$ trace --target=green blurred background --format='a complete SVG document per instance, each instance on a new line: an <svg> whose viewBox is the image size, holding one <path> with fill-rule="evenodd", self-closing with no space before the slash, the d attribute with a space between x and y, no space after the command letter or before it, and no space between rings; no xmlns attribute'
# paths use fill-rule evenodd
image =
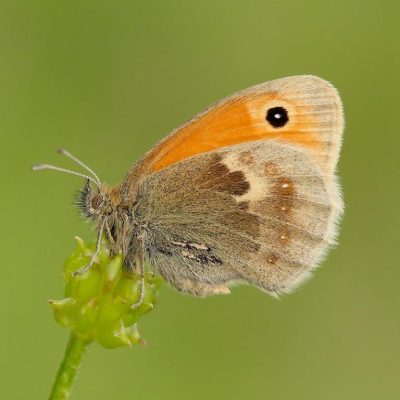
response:
<svg viewBox="0 0 400 400"><path fill-rule="evenodd" d="M80 156L108 182L118 182L138 157L164 135L215 100L253 84L287 75L313 73L334 82L343 96L346 118L345 142L339 167L347 206L338 246L310 282L294 293L277 301L250 287L236 288L232 295L201 300L180 295L165 285L161 290L158 308L142 320L140 329L150 346L107 351L94 344L89 348L72 399L361 399L400 399L400 258L399 253L400 133L398 128L400 79L398 1L282 1L20 1L2 0L0 7L0 144L2 265L0 287L0 399L43 399L47 396L69 333L55 324L46 299L62 297L62 263L75 246L74 235L90 240L95 236L87 224L82 223L71 203L73 194L82 182L78 178L50 172L33 174L28 166L42 161L70 165L53 151L61 145Z"/></svg>

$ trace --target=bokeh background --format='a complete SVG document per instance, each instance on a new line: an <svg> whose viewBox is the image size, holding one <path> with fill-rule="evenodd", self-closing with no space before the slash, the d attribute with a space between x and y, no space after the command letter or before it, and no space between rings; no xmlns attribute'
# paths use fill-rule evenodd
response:
<svg viewBox="0 0 400 400"><path fill-rule="evenodd" d="M43 399L47 396L69 333L54 322L47 298L62 298L62 263L75 246L74 235L90 240L95 236L87 224L82 223L71 203L81 179L50 172L32 174L30 164L46 161L60 165L71 165L53 151L61 145L76 153L110 183L118 182L138 157L164 135L209 104L237 90L273 78L306 73L318 74L336 84L343 98L347 123L339 171L343 182L346 206L339 244L309 282L291 295L277 301L250 287L236 288L232 295L201 300L180 295L165 285L161 290L158 308L143 319L139 328L150 345L146 348L105 350L96 345L89 347L72 399L315 399L400 399L400 236L399 199L400 193L399 122L399 3L387 0L311 1L230 1L20 1L2 0L0 4L0 171L1 177L0 362L0 399Z"/></svg>

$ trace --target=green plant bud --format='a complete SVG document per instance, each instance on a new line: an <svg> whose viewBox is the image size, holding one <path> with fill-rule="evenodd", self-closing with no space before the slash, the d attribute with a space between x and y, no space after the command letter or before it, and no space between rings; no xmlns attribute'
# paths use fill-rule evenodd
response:
<svg viewBox="0 0 400 400"><path fill-rule="evenodd" d="M111 348L146 343L140 336L137 326L137 322L141 316L152 310L155 306L159 287L162 281L161 277L149 273L145 273L144 300L140 305L133 307L140 298L141 279L139 274L124 267L121 254L111 258L106 242L102 242L99 254L91 268L86 272L80 275L74 275L75 271L79 270L89 263L96 245L87 245L82 239L77 238L78 244L76 249L66 261L64 267L65 299L49 301L53 310L56 321L61 325L71 329L73 333L88 343L96 341L104 347Z"/></svg>

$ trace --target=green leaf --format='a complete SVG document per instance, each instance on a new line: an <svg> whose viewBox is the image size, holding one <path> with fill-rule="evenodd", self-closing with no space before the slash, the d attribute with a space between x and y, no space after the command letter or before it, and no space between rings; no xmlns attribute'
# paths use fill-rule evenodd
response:
<svg viewBox="0 0 400 400"><path fill-rule="evenodd" d="M155 308L159 286L163 280L150 272L145 274L144 300L139 307L134 307L140 296L141 279L139 274L129 270L122 264L122 254L112 257L105 241L102 242L100 252L91 268L82 275L74 275L74 272L84 267L90 260L95 248L94 244L88 245L81 239L77 238L78 246L64 264L65 299L55 300L50 301L56 321L64 327L71 329L73 333L87 342L96 341L105 348L128 346L144 342L139 333L137 323L142 316Z"/></svg>

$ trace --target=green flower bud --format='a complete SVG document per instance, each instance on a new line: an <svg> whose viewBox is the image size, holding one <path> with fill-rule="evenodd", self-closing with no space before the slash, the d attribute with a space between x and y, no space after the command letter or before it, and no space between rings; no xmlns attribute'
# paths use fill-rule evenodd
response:
<svg viewBox="0 0 400 400"><path fill-rule="evenodd" d="M122 263L122 256L118 255L112 258L106 243L103 241L97 259L88 271L80 275L74 275L74 272L88 264L93 254L95 246L86 244L82 239L77 238L78 244L77 248L65 262L64 270L65 294L66 298L62 300L51 300L50 302L56 320L59 324L72 330L72 332L87 343L96 341L106 348L112 348L122 346L131 346L138 343L144 343L137 329L137 322L141 316L152 310L155 305L159 287L162 281L161 277L149 273L145 273L144 300L138 307L133 307L140 297L141 279L139 274L125 268Z"/></svg>

